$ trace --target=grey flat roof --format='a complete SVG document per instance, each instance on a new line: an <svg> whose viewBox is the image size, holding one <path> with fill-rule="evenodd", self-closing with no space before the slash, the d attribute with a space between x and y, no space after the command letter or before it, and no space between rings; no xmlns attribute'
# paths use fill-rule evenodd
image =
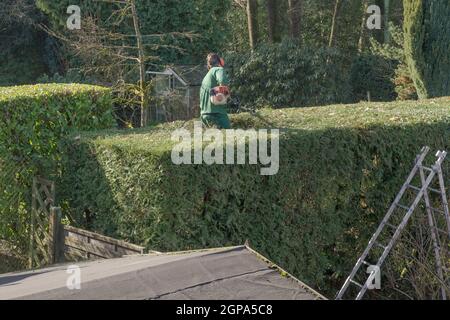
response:
<svg viewBox="0 0 450 320"><path fill-rule="evenodd" d="M197 300L254 300L265 299L278 300L282 299L307 300L325 299L325 298L289 274L281 273L279 269L253 250L245 246L214 249L197 251L129 256L120 258L77 263L81 271L81 290L69 290L65 285L70 274L66 273L68 264L55 266L38 270L0 275L0 299L61 299L65 300L88 299L163 299L176 300L180 299Z"/></svg>

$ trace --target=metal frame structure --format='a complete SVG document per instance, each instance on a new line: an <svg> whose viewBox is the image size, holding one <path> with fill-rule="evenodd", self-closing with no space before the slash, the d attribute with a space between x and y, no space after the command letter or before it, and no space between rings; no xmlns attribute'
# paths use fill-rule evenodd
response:
<svg viewBox="0 0 450 320"><path fill-rule="evenodd" d="M368 276L366 281L363 285L355 281L355 277L362 265L371 266L366 260L374 247L381 247L383 251L376 264L376 271L380 269L391 250L394 246L422 198L425 200L427 214L430 227L433 244L437 274L441 281L441 295L443 300L447 299L444 275L445 266L442 257L445 253L439 237L440 232L450 239L450 218L447 198L444 184L444 180L441 166L447 155L446 151L439 151L436 155L437 159L434 165L430 168L423 165L424 160L430 150L430 147L424 147L416 159L415 165L378 228L370 240L365 250L358 260L349 276L336 296L336 300L342 300L350 285L356 285L360 289L355 299L360 301L371 285L374 278L374 271ZM385 228L391 228L395 231L390 241L386 246L378 242L379 236ZM409 206L405 206L399 203L408 189L415 191L417 193L413 203ZM432 208L429 196L430 192L440 194L442 202L442 208ZM398 226L391 223L391 218L395 210L400 209L407 211ZM436 222L435 213L444 215L447 226L447 230L440 229ZM411 185L412 180L419 174L422 186L418 187ZM437 175L439 185L439 189L432 188L431 184ZM424 172L429 172L428 176Z"/></svg>

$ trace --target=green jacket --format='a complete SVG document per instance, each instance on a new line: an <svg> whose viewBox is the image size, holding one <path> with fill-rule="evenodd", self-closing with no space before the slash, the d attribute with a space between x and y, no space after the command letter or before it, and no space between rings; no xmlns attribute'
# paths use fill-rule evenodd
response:
<svg viewBox="0 0 450 320"><path fill-rule="evenodd" d="M211 114L216 113L223 114L227 114L227 105L220 105L220 106L212 104L210 100L210 90L215 87L221 85L229 86L229 80L227 75L223 67L212 67L209 71L203 80L202 85L200 91L200 106L201 114Z"/></svg>

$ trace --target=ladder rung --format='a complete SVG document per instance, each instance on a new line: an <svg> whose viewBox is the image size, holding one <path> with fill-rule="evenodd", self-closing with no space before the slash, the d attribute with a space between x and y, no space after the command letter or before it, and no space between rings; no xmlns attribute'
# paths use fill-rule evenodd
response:
<svg viewBox="0 0 450 320"><path fill-rule="evenodd" d="M397 204L396 206L405 210L409 211L411 209L408 207L404 206L400 204Z"/></svg>
<svg viewBox="0 0 450 320"><path fill-rule="evenodd" d="M448 232L444 230L437 227L433 227L435 230L446 235L448 234Z"/></svg>
<svg viewBox="0 0 450 320"><path fill-rule="evenodd" d="M443 193L439 190L438 190L430 187L427 189L433 192L438 194L442 194Z"/></svg>
<svg viewBox="0 0 450 320"><path fill-rule="evenodd" d="M383 244L381 244L377 242L375 242L375 245L383 249L386 249L388 247L381 245Z"/></svg>
<svg viewBox="0 0 450 320"><path fill-rule="evenodd" d="M371 264L366 261L362 261L362 263L368 266L369 266L373 265Z"/></svg>
<svg viewBox="0 0 450 320"><path fill-rule="evenodd" d="M392 224L386 222L385 225L386 225L394 229L397 229L398 227Z"/></svg>
<svg viewBox="0 0 450 320"><path fill-rule="evenodd" d="M417 186L409 185L408 186L408 187L418 192L421 191L421 188L415 187Z"/></svg>
<svg viewBox="0 0 450 320"><path fill-rule="evenodd" d="M424 166L421 166L424 170L428 171L433 172L434 170L435 169Z"/></svg>
<svg viewBox="0 0 450 320"><path fill-rule="evenodd" d="M350 280L350 282L356 285L361 288L363 288L363 285L362 285L357 282L353 280Z"/></svg>
<svg viewBox="0 0 450 320"><path fill-rule="evenodd" d="M426 189L428 190L435 193L439 194L443 194L442 193L440 190L429 187ZM409 188L414 190L418 192L422 191L421 190L421 188L411 185L408 185Z"/></svg>
<svg viewBox="0 0 450 320"><path fill-rule="evenodd" d="M431 207L430 208L431 210L442 214L444 214L446 213L442 210L437 208Z"/></svg>

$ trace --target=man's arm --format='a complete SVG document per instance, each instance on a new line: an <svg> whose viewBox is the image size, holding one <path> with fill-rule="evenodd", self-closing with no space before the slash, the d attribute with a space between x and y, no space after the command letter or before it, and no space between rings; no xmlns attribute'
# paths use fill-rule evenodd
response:
<svg viewBox="0 0 450 320"><path fill-rule="evenodd" d="M229 79L227 74L224 68L218 68L216 72L215 71L215 75L217 83L221 86L229 86Z"/></svg>

